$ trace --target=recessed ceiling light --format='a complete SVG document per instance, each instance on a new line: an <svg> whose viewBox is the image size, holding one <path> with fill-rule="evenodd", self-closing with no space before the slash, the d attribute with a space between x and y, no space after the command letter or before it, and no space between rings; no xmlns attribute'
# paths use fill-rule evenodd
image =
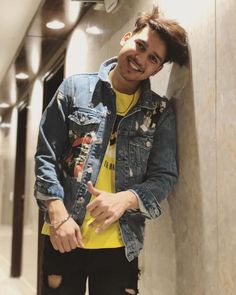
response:
<svg viewBox="0 0 236 295"><path fill-rule="evenodd" d="M7 103L0 103L0 108L7 108L11 106Z"/></svg>
<svg viewBox="0 0 236 295"><path fill-rule="evenodd" d="M46 25L47 28L56 30L61 29L65 27L65 24L62 22L57 20L53 20L55 21L48 22Z"/></svg>
<svg viewBox="0 0 236 295"><path fill-rule="evenodd" d="M14 76L18 79L25 80L23 79L28 79L29 78L28 74L22 72L17 74Z"/></svg>
<svg viewBox="0 0 236 295"><path fill-rule="evenodd" d="M86 28L86 32L90 34L97 35L101 35L103 32L103 30L102 30L96 26L93 26Z"/></svg>

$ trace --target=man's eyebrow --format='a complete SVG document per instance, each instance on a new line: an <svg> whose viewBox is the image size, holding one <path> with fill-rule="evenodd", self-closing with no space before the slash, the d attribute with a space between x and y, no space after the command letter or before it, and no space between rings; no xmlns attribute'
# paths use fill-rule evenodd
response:
<svg viewBox="0 0 236 295"><path fill-rule="evenodd" d="M161 64L163 62L162 59L157 52L155 52L153 53L160 62ZM148 44L145 40L139 39L137 40L142 43L143 43L143 46L144 44L147 49L149 46Z"/></svg>

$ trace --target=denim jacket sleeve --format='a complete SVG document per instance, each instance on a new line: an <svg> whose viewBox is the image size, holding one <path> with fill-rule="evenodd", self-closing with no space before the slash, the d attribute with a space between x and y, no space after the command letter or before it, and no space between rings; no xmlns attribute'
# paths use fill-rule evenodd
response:
<svg viewBox="0 0 236 295"><path fill-rule="evenodd" d="M43 201L49 199L64 199L64 194L63 188L60 182L60 176L59 161L64 149L67 144L68 136L68 129L66 120L68 113L68 88L69 90L68 80L64 80L56 92L53 98L47 107L42 116L39 128L38 142L35 157L35 173L36 177L35 186L35 194L38 204L41 209L46 209Z"/></svg>
<svg viewBox="0 0 236 295"><path fill-rule="evenodd" d="M145 181L140 184L135 184L131 189L138 197L146 209L144 215L150 218L157 218L161 213L160 202L168 196L173 186L177 182L178 172L176 160L176 125L175 114L170 103L168 103L166 109L160 117L154 136L154 140L148 163L147 171Z"/></svg>

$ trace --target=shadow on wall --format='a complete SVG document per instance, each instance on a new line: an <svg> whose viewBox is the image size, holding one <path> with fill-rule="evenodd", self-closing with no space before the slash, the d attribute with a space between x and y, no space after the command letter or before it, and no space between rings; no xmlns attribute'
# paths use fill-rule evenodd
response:
<svg viewBox="0 0 236 295"><path fill-rule="evenodd" d="M204 257L203 249L204 235L203 223L202 200L200 177L200 168L198 144L198 139L195 116L194 99L193 83L191 65L191 57L190 59L190 66L182 68L174 64L171 71L167 91L167 97L172 97L174 100L174 105L176 110L177 122L178 157L179 171L179 181L169 199L170 213L172 221L173 231L175 238L176 260L176 295L190 295L189 291L193 295L204 294L204 279L203 275Z"/></svg>

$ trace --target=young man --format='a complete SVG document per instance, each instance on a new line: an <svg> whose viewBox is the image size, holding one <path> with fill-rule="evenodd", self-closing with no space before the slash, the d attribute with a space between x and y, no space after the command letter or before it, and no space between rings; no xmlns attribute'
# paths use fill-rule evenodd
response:
<svg viewBox="0 0 236 295"><path fill-rule="evenodd" d="M44 258L44 281L43 294L84 295L88 277L89 295L108 295L137 294L138 268L138 255L143 246L145 219L158 217L161 213L160 202L166 197L177 180L175 118L170 102L151 91L149 77L158 73L166 62L176 62L181 65L186 64L188 55L185 30L174 21L159 17L158 8L151 13L145 13L137 20L134 31L126 33L121 41L121 49L117 57L104 62L101 67L99 73L75 75L65 80L61 85L43 115L40 126L38 146L36 156L36 174L35 193L39 205L45 212L45 222L42 233L48 234L45 241Z"/></svg>

